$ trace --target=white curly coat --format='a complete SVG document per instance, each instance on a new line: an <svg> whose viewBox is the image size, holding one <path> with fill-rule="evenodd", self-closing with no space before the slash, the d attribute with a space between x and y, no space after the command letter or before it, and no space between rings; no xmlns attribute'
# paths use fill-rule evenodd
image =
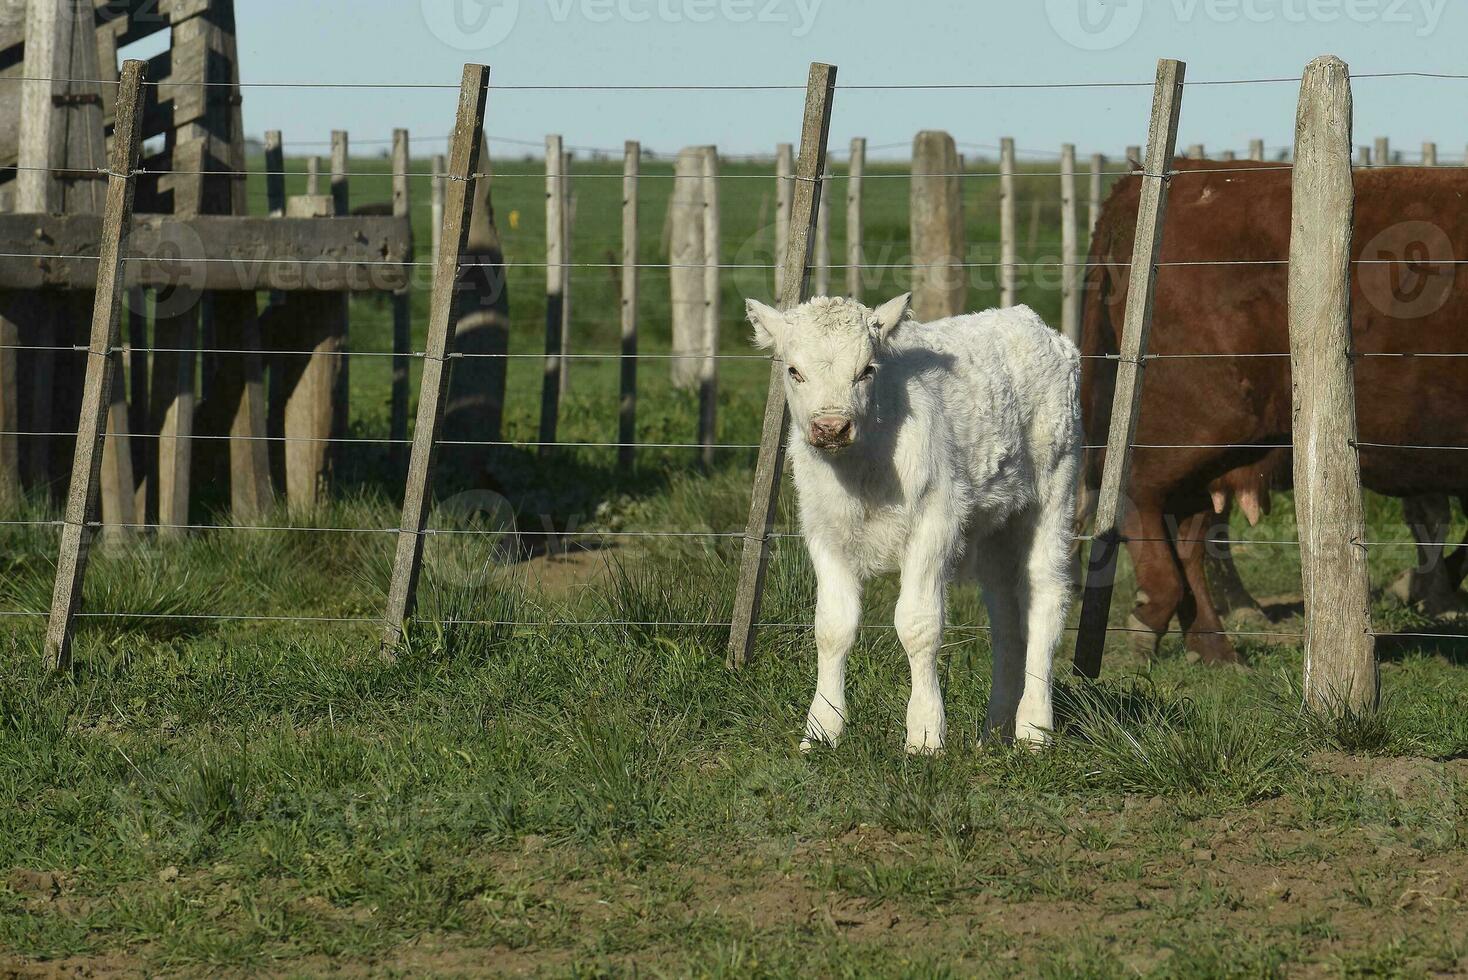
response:
<svg viewBox="0 0 1468 980"><path fill-rule="evenodd" d="M809 713L803 747L840 739L846 723L845 669L861 618L862 583L873 575L896 570L902 578L894 623L913 672L906 739L909 752L940 751L947 728L938 675L947 586L955 577L979 582L989 615L994 663L986 732L1033 743L1047 740L1053 724L1052 663L1071 599L1074 498L1082 441L1078 393L1079 351L1026 306L994 310L923 324L910 322L908 295L874 310L841 298L817 298L785 314L751 300L747 305L757 344L784 361L791 418L788 449L799 500L799 514L818 582L815 634L819 662L817 690Z"/></svg>

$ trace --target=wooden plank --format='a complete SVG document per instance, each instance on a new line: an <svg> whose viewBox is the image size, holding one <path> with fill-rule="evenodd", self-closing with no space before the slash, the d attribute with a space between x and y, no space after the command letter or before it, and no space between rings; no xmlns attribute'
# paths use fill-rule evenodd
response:
<svg viewBox="0 0 1468 980"><path fill-rule="evenodd" d="M563 336L566 247L564 239L565 223L562 211L565 203L563 178L564 154L561 135L546 136L545 166L546 170L546 306L545 353L539 438L541 455L548 455L556 438L560 404L561 346Z"/></svg>
<svg viewBox="0 0 1468 980"><path fill-rule="evenodd" d="M1078 346L1081 340L1080 267L1077 188L1076 173L1076 147L1068 143L1062 146L1060 166L1061 180L1062 266L1061 272L1062 334Z"/></svg>
<svg viewBox="0 0 1468 980"><path fill-rule="evenodd" d="M1000 303L1001 307L1011 307L1017 302L1017 239L1015 181L1015 144L1012 138L1001 138L1000 164Z"/></svg>
<svg viewBox="0 0 1468 980"><path fill-rule="evenodd" d="M740 670L747 662L754 644L769 556L769 536L775 517L785 453L784 438L789 416L784 387L785 363L773 358L750 509L745 535L728 645L728 666ZM815 224L823 185L817 178L824 170L837 71L836 66L813 62L809 72L796 184L791 209L790 240L781 281L780 308L791 309L808 298L815 237Z"/></svg>
<svg viewBox="0 0 1468 980"><path fill-rule="evenodd" d="M18 83L21 91L18 162L16 178L16 211L30 213L60 213L64 208L64 189L56 171L63 163L66 152L67 114L57 109L54 100L68 91L66 80L72 78L72 42L76 4L61 2L31 2L27 5L25 25L25 80Z"/></svg>
<svg viewBox="0 0 1468 980"><path fill-rule="evenodd" d="M1348 68L1340 59L1329 55L1312 61L1304 72L1297 114L1288 295L1292 382L1295 501L1306 612L1304 694L1308 707L1331 715L1374 711L1380 700L1370 608L1370 583L1363 500L1357 445L1355 389L1351 329L1351 274L1354 191L1351 164L1352 95Z"/></svg>
<svg viewBox="0 0 1468 980"><path fill-rule="evenodd" d="M775 255L774 296L783 296L782 276L787 263L791 224L791 211L794 193L794 184L792 177L794 166L794 149L790 143L779 143L776 150Z"/></svg>
<svg viewBox="0 0 1468 980"><path fill-rule="evenodd" d="M123 291L120 274L133 203L135 176L140 150L139 107L144 67L141 61L131 60L124 65L118 97L114 144L111 156L99 282L94 305L82 406L59 550L52 603L43 652L45 665L52 670L69 667L74 620L81 600L91 535L89 524L96 503L103 433L111 399L114 364L112 352L118 341Z"/></svg>
<svg viewBox="0 0 1468 980"><path fill-rule="evenodd" d="M619 426L619 465L625 470L630 469L635 461L638 354L639 222L639 192L641 145L636 141L627 141L624 146L624 167L622 221L621 336Z"/></svg>
<svg viewBox="0 0 1468 980"><path fill-rule="evenodd" d="M383 630L383 651L387 656L395 652L415 603L431 489L432 462L448 389L446 376L453 347L452 319L454 290L460 263L467 248L473 203L469 181L477 168L483 143L483 118L489 83L488 67L465 65L447 174L452 178L446 190L446 214L442 251L435 270L418 411L404 497L404 505Z"/></svg>
<svg viewBox="0 0 1468 980"><path fill-rule="evenodd" d="M1156 266L1161 250L1168 189L1167 173L1172 169L1186 66L1178 60L1160 60L1155 84L1127 302L1101 487L1098 500L1075 651L1075 666L1080 673L1093 679L1099 676L1107 629L1117 560L1122 541L1122 511L1130 481L1132 450L1142 392L1142 373L1151 328L1156 281Z"/></svg>
<svg viewBox="0 0 1468 980"><path fill-rule="evenodd" d="M862 294L863 232L863 188L867 142L865 138L858 137L851 140L848 173L846 227L847 247L846 266L846 292L848 297L860 301Z"/></svg>
<svg viewBox="0 0 1468 980"><path fill-rule="evenodd" d="M325 223L300 216L329 213L330 197L313 198L290 198L288 218L264 217L137 215L129 242L124 284L127 288L183 286L197 290L280 290L294 292L391 291L411 284L411 221L400 217L378 216L337 218ZM100 215L0 214L0 253L25 255L21 258L0 257L0 290L95 289ZM36 241L46 242L43 257L36 257Z"/></svg>
<svg viewBox="0 0 1468 980"><path fill-rule="evenodd" d="M720 248L722 240L719 195L719 167L717 147L710 146L703 149L701 192L704 252L703 263L704 327L701 341L703 354L699 370L699 437L702 466L710 469L714 465L717 424L718 354L720 334L721 264Z"/></svg>
<svg viewBox="0 0 1468 980"><path fill-rule="evenodd" d="M926 130L916 134L912 154L909 214L913 260L912 287L914 316L920 321L926 322L963 313L967 304L968 281L963 263L966 250L958 157L955 140L946 131Z"/></svg>
<svg viewBox="0 0 1468 980"><path fill-rule="evenodd" d="M411 289L406 287L392 294L393 330L393 351L390 402L389 435L392 442L389 448L389 463L394 474L405 472L407 457L408 415L411 353L412 349L412 318ZM411 220L410 176L411 164L409 130L399 128L394 131L392 154L392 202L394 217Z"/></svg>

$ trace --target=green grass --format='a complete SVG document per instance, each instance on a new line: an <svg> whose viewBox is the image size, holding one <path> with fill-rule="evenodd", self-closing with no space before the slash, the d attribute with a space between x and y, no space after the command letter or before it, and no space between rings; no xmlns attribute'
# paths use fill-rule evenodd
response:
<svg viewBox="0 0 1468 980"><path fill-rule="evenodd" d="M729 538L632 539L582 562L576 582L540 587L489 538L435 536L429 542L419 621L397 663L376 656L392 537L310 528L394 528L399 490L377 446L350 452L331 503L314 512L270 514L263 526L97 548L83 609L79 631L74 672L58 679L41 671L38 619L0 618L0 971L43 960L61 971L473 974L732 976L1415 976L1466 970L1468 683L1461 640L1407 639L1383 644L1384 712L1331 725L1300 711L1298 646L1248 642L1249 673L1190 666L1175 641L1145 662L1118 636L1099 686L1061 681L1057 744L1038 754L979 742L990 671L982 608L971 589L954 592L943 672L952 744L941 758L910 758L901 751L907 663L890 629L864 630L852 661L850 733L840 747L805 757L796 749L812 684L812 576L798 539L775 545L760 642L751 668L730 674L717 625L728 617L739 542ZM567 449L548 460L508 449L492 462L523 531L573 523L588 530L740 530L748 504L750 454L728 453L707 473L686 452L647 450L629 475L602 449ZM49 606L56 528L0 526L0 609L38 613ZM498 161L496 202L511 261L538 261L537 167ZM598 441L614 434L615 368L578 365L563 438ZM721 390L722 440L754 441L766 374L758 361L729 361ZM647 364L640 434L645 441L691 441L694 403ZM1262 596L1299 595L1298 553L1262 543L1235 548L1245 579ZM615 349L612 284L592 275L575 287L581 351ZM377 358L352 363L354 435L385 435L387 374ZM580 260L614 246L616 181L584 182ZM512 273L513 352L535 353L541 334L538 276L528 268ZM869 184L868 240L905 240L905 182ZM728 182L729 259L758 231L766 181ZM513 360L507 434L534 437L539 364ZM387 312L364 298L353 303L353 348L386 350ZM665 287L648 274L645 350L667 349ZM1395 503L1370 499L1371 540L1407 540ZM990 240L992 181L972 181L971 239ZM1263 526L1235 532L1266 542L1294 536L1289 501L1281 497ZM1451 631L1377 598L1377 622L1408 632ZM746 350L737 314L741 283L726 280L726 352ZM1411 549L1376 549L1371 570L1379 588L1406 566ZM654 260L665 192L648 179L646 260ZM895 583L871 588L867 622L890 623ZM203 482L194 519L223 524L221 493ZM50 520L52 505L33 499L16 517ZM1124 620L1130 579L1126 568L1112 615ZM1038 290L1028 299L1053 316L1054 296ZM387 193L359 179L356 201ZM778 525L790 528L788 489Z"/></svg>

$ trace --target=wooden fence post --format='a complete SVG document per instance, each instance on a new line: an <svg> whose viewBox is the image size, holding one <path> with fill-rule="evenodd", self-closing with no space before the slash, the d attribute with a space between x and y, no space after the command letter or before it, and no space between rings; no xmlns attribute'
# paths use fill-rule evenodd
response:
<svg viewBox="0 0 1468 980"><path fill-rule="evenodd" d="M1012 137L1001 138L1000 167L1001 207L1000 226L1000 305L1005 308L1015 305L1017 299L1016 240L1015 161L1015 145Z"/></svg>
<svg viewBox="0 0 1468 980"><path fill-rule="evenodd" d="M1393 163L1393 159L1389 137L1382 136L1375 139L1374 158L1376 167L1390 167Z"/></svg>
<svg viewBox="0 0 1468 980"><path fill-rule="evenodd" d="M778 358L773 358L751 504L733 608L727 662L731 669L743 668L753 647L769 556L769 536L778 501L784 457L784 438L788 420L784 383L785 364ZM803 122L797 184L792 202L789 246L779 301L780 309L794 308L808 296L811 260L813 256L816 217L823 187L817 177L824 171L837 67L813 62L809 75Z"/></svg>
<svg viewBox="0 0 1468 980"><path fill-rule="evenodd" d="M1309 63L1302 81L1296 128L1289 277L1289 325L1293 389L1295 505L1301 545L1306 621L1303 693L1308 707L1333 714L1374 710L1378 702L1378 679L1370 612L1370 585L1357 438L1351 327L1351 273L1354 191L1351 167L1352 99L1348 67L1339 59L1328 55Z"/></svg>
<svg viewBox="0 0 1468 980"><path fill-rule="evenodd" d="M1142 367L1147 353L1156 283L1156 267L1161 249L1169 180L1166 175L1172 169L1186 66L1180 61L1164 59L1159 62L1153 102L1125 314L1102 481L1097 505L1075 652L1075 666L1082 675L1093 679L1099 676L1106 637L1118 553L1123 541L1121 532L1126 495L1129 485L1133 442L1142 393Z"/></svg>
<svg viewBox="0 0 1468 980"><path fill-rule="evenodd" d="M306 159L306 184L305 195L314 197L320 195L320 168L321 160L319 156L313 155Z"/></svg>
<svg viewBox="0 0 1468 980"><path fill-rule="evenodd" d="M1437 144L1434 142L1424 142L1422 147L1423 165L1427 167L1434 167L1438 166L1438 161Z"/></svg>
<svg viewBox="0 0 1468 980"><path fill-rule="evenodd" d="M1080 346L1080 277L1078 240L1079 236L1076 172L1076 150L1074 144L1062 145L1060 168L1061 182L1062 266L1061 272L1062 334Z"/></svg>
<svg viewBox="0 0 1468 980"><path fill-rule="evenodd" d="M1188 152L1188 158L1194 160L1203 160L1206 156L1205 146L1200 143L1190 145Z"/></svg>
<svg viewBox="0 0 1468 980"><path fill-rule="evenodd" d="M339 321L334 325L339 337L339 368L336 391L332 406L332 438L344 439L349 431L350 409L350 293L342 293L337 299L340 305ZM343 217L351 215L349 184L350 158L348 132L334 129L331 135L332 144L330 190L336 215ZM339 461L344 453L344 444L336 443L331 448L333 461Z"/></svg>
<svg viewBox="0 0 1468 980"><path fill-rule="evenodd" d="M1249 159L1252 161L1261 162L1265 159L1265 144L1263 139L1250 139Z"/></svg>
<svg viewBox="0 0 1468 980"><path fill-rule="evenodd" d="M701 147L686 147L678 153L674 166L674 186L668 204L671 221L669 287L673 354L679 355L669 361L671 381L679 389L694 389L698 387L702 371L703 338L706 332L706 282L704 274L707 258L703 211L704 155Z"/></svg>
<svg viewBox="0 0 1468 980"><path fill-rule="evenodd" d="M1134 169L1138 169L1142 168L1144 160L1141 146L1127 146L1126 151L1128 165Z"/></svg>
<svg viewBox="0 0 1468 980"><path fill-rule="evenodd" d="M1236 153L1232 150L1225 150L1220 155L1221 160L1230 162L1236 160Z"/></svg>
<svg viewBox="0 0 1468 980"><path fill-rule="evenodd" d="M782 276L786 267L791 227L791 211L794 190L792 176L794 168L794 150L790 143L779 143L776 149L776 172L775 257L774 294L777 298L783 294Z"/></svg>
<svg viewBox="0 0 1468 980"><path fill-rule="evenodd" d="M1358 148L1357 160L1358 164L1361 168L1370 168L1373 166L1372 149L1373 148L1363 145Z"/></svg>
<svg viewBox="0 0 1468 980"><path fill-rule="evenodd" d="M44 648L45 665L52 670L69 666L74 621L81 599L91 534L89 524L95 509L104 428L109 410L116 361L111 353L119 338L123 288L122 261L131 225L136 172L139 163L141 123L140 96L146 65L143 61L129 60L123 67L116 105L114 145L111 154L103 228L99 249L98 274L79 425L57 563L57 572Z"/></svg>
<svg viewBox="0 0 1468 980"><path fill-rule="evenodd" d="M1089 191L1089 204L1086 252L1089 253L1089 241L1099 220L1102 202L1105 158L1102 154L1093 154L1091 160Z"/></svg>
<svg viewBox="0 0 1468 980"><path fill-rule="evenodd" d="M812 293L819 296L830 296L831 251L831 212L835 202L832 195L823 193L822 202L817 218L817 233ZM829 189L831 178L829 160L821 177Z"/></svg>
<svg viewBox="0 0 1468 980"><path fill-rule="evenodd" d="M913 313L918 320L926 322L963 313L967 304L968 276L963 264L966 252L958 155L953 137L947 132L928 130L917 133L913 145L909 212L912 259Z"/></svg>
<svg viewBox="0 0 1468 980"><path fill-rule="evenodd" d="M562 211L565 203L562 174L564 158L561 135L546 136L545 162L546 174L545 202L546 268L546 307L545 352L539 437L539 455L548 456L557 437L560 401L561 347L563 334L566 245L564 239L565 223Z"/></svg>
<svg viewBox="0 0 1468 980"><path fill-rule="evenodd" d="M561 336L558 383L559 387L559 399L563 401L568 396L572 361L570 357L572 346L572 278L574 258L574 231L576 212L576 199L571 180L572 155L568 150L563 156L560 185L561 189L561 215L563 223L561 234L562 250L565 260L560 269L562 277Z"/></svg>
<svg viewBox="0 0 1468 980"><path fill-rule="evenodd" d="M863 188L867 140L858 136L851 141L848 174L846 227L847 252L846 263L847 296L860 302L862 296L863 224Z"/></svg>
<svg viewBox="0 0 1468 980"><path fill-rule="evenodd" d="M483 119L491 74L487 66L466 65L463 73L450 159L446 171L450 179L445 190L446 217L441 252L435 268L418 409L404 497L404 504L385 617L382 648L384 655L393 656L402 638L407 618L412 615L421 566L425 528L430 504L432 464L448 390L449 357L453 348L454 290L462 257L467 249L472 207L471 178L477 169L483 144ZM559 152L553 158L559 165Z"/></svg>
<svg viewBox="0 0 1468 980"><path fill-rule="evenodd" d="M447 163L444 155L438 154L433 156L432 163L433 176L431 180L432 249L433 260L436 268L444 213L445 172Z"/></svg>
<svg viewBox="0 0 1468 980"><path fill-rule="evenodd" d="M282 133L278 129L265 132L264 147L264 163L267 174L265 180L268 214L272 217L284 217L286 202L286 186L284 172L284 153Z"/></svg>
<svg viewBox="0 0 1468 980"><path fill-rule="evenodd" d="M403 472L407 455L407 447L410 359L412 344L412 287L407 286L392 295L393 331L393 347L389 431L391 442L389 450L390 468L395 475ZM410 136L407 129L394 129L392 154L392 207L394 216L411 220L410 174L411 164ZM413 253L410 249L408 260L413 261Z"/></svg>
<svg viewBox="0 0 1468 980"><path fill-rule="evenodd" d="M703 283L704 304L703 355L699 371L699 441L702 447L701 461L704 468L712 468L714 462L717 426L718 352L720 339L721 285L721 231L719 195L719 168L717 147L709 146L703 150L702 211L704 254Z"/></svg>
<svg viewBox="0 0 1468 980"><path fill-rule="evenodd" d="M622 230L621 342L619 429L619 464L624 470L632 467L635 460L638 347L639 227L639 186L641 147L637 141L626 141L624 148L624 164Z"/></svg>

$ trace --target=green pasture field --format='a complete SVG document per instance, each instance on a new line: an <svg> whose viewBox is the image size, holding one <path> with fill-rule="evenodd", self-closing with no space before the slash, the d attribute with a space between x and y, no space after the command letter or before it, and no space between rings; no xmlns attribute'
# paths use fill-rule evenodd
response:
<svg viewBox="0 0 1468 980"><path fill-rule="evenodd" d="M1468 627L1405 610L1383 590L1411 561L1411 547L1373 549L1374 613L1382 638L1383 712L1328 724L1300 711L1299 552L1286 496L1258 528L1236 525L1241 574L1275 614L1277 637L1242 637L1251 670L1202 669L1170 638L1152 659L1115 635L1101 684L1060 681L1056 745L1036 753L979 742L990 671L981 605L970 589L954 592L943 672L952 742L941 758L910 758L901 751L907 663L890 629L895 583L876 583L851 671L852 723L841 747L804 756L796 749L813 685L813 578L798 538L777 540L756 659L739 675L723 667L727 622L739 547L735 537L609 537L601 549L545 554L544 530L739 532L746 514L752 451L729 449L705 472L689 450L645 450L625 475L608 448L497 449L490 467L533 553L527 558L493 535L430 538L419 621L400 660L381 661L373 621L383 609L401 487L381 444L346 449L330 505L271 515L261 525L100 547L93 554L73 672L58 679L40 669L40 618L0 617L0 976L258 975L831 976L1443 976L1468 974L1468 643L1450 637ZM511 353L539 354L543 330L543 179L537 162L496 160L495 206L510 268ZM54 525L0 524L0 611L33 614L48 608L57 534ZM726 263L767 264L773 183L768 164L725 163L723 193ZM615 440L616 361L576 361L560 436L569 443ZM687 443L695 436L695 396L670 388L666 363L648 360L641 368L640 442ZM576 352L617 349L617 270L577 269L572 283ZM579 180L576 262L619 262L620 180ZM866 190L869 254L906 262L906 183L897 167L875 166ZM721 363L720 442L755 442L767 368L753 358ZM387 435L388 360L364 355L351 362L351 435L370 440ZM724 276L722 352L749 353L740 297L770 298L770 272L729 269ZM506 438L536 438L541 361L510 360ZM965 181L972 262L996 258L998 181ZM1057 179L1028 175L1018 193L1025 239L1031 200L1043 200L1034 257L1058 253ZM659 263L670 162L645 163L642 261ZM643 351L668 350L666 271L643 272ZM352 350L390 350L389 307L367 296L352 301ZM1370 498L1371 540L1409 541L1396 502ZM222 481L202 478L193 521L228 526ZM441 496L491 485L456 463L444 449ZM1054 285L1027 280L1021 296L1053 321L1059 313ZM353 180L355 204L387 199L387 177ZM50 522L56 506L33 497L6 520ZM414 182L415 226L426 253L428 185ZM889 272L866 287L872 301L906 288ZM1125 567L1112 622L1124 624L1133 587ZM577 161L577 174L618 175L621 162ZM844 209L836 210L833 255L844 255ZM387 172L386 161L361 158L353 170ZM414 294L420 345L427 292ZM992 274L971 304L993 304ZM251 206L263 211L263 185L251 179ZM778 526L792 530L788 486Z"/></svg>

